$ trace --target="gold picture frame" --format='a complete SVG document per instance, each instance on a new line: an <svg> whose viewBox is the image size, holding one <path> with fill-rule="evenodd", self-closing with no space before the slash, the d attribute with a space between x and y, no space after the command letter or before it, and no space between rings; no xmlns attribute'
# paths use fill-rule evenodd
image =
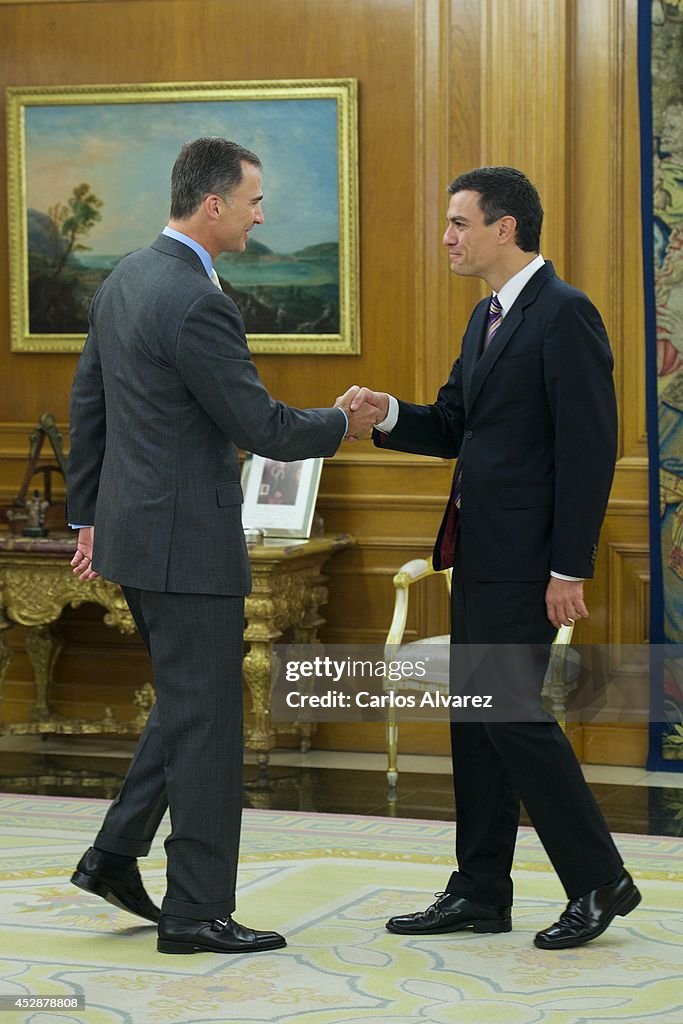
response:
<svg viewBox="0 0 683 1024"><path fill-rule="evenodd" d="M251 350L256 353L358 354L360 350L358 202L357 84L355 79L298 80L7 88L8 188L11 347L14 352L80 353L85 339L88 301L122 255L151 243L167 221L170 169L183 142L202 135L224 135L255 151L264 162L265 224L258 227L245 254L219 256L216 269L244 315Z"/></svg>

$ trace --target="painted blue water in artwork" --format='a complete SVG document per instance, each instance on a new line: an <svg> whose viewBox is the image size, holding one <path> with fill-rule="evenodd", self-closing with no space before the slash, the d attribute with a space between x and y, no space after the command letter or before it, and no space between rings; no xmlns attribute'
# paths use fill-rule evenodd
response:
<svg viewBox="0 0 683 1024"><path fill-rule="evenodd" d="M322 284L335 284L338 279L338 261L330 259L300 259L295 256L283 259L276 256L269 259L264 258L252 260L238 258L229 262L219 257L216 261L215 266L220 275L236 287L249 289L266 286L284 287L289 286L316 286ZM120 256L88 254L79 254L78 263L84 268L90 270L111 270L119 262Z"/></svg>
<svg viewBox="0 0 683 1024"><path fill-rule="evenodd" d="M25 139L28 224L30 325L32 333L79 333L86 330L88 305L94 291L123 255L152 242L168 219L170 169L183 142L205 134L231 137L258 154L264 164L264 224L256 228L244 259L220 258L216 265L226 290L242 307L248 331L256 333L337 333L339 329L339 176L337 142L337 107L335 99L261 99L27 106L25 113ZM75 237L67 223L74 204L86 212Z"/></svg>

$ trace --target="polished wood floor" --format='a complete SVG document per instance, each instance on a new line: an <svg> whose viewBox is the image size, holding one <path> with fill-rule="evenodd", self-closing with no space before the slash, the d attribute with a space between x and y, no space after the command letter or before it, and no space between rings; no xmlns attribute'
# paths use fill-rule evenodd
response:
<svg viewBox="0 0 683 1024"><path fill-rule="evenodd" d="M435 771L433 763L429 772L401 771L396 799L388 799L386 777L379 757L376 768L351 767L371 760L365 755L341 754L336 760L344 767L310 767L300 764L272 764L264 774L255 763L245 765L245 806L269 809L346 813L444 820L455 820L451 776L445 771ZM40 749L3 749L0 742L0 791L8 792L112 798L118 790L128 762L128 756L84 754L75 743L76 754ZM591 786L612 831L645 834L683 836L683 774L673 775L662 785L628 784L629 769L623 770L624 781L619 780L619 768L610 772L611 782L591 782Z"/></svg>

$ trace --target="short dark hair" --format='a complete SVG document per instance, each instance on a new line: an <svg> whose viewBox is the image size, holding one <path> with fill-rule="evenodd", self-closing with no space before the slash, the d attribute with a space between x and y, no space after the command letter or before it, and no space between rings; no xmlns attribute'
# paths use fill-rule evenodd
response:
<svg viewBox="0 0 683 1024"><path fill-rule="evenodd" d="M447 188L451 195L461 191L470 190L479 193L479 205L484 214L486 224L490 224L506 215L514 217L517 223L515 241L519 248L526 252L539 252L543 210L537 189L523 173L515 168L503 166L488 166L475 169L458 176Z"/></svg>
<svg viewBox="0 0 683 1024"><path fill-rule="evenodd" d="M212 193L227 196L239 185L243 177L242 166L243 161L260 168L262 162L254 153L234 142L220 137L203 137L184 144L173 166L171 177L171 219L183 220L191 216L198 208L206 196Z"/></svg>

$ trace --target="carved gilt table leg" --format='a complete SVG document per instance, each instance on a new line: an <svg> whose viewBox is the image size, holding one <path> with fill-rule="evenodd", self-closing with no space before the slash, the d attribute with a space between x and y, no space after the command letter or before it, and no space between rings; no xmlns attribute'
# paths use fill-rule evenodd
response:
<svg viewBox="0 0 683 1024"><path fill-rule="evenodd" d="M5 637L5 633L13 625L7 619L2 609L0 609L0 700L2 699L3 685L6 674L12 655L11 649Z"/></svg>
<svg viewBox="0 0 683 1024"><path fill-rule="evenodd" d="M270 751L276 744L271 712L273 676L277 664L272 645L280 642L284 632L305 618L305 586L304 575L297 566L286 566L273 568L272 564L264 568L252 565L254 588L245 605L246 626L245 639L249 644L249 651L243 661L243 672L252 700L253 725L246 730L246 745L257 752L259 764L263 770L267 767Z"/></svg>
<svg viewBox="0 0 683 1024"><path fill-rule="evenodd" d="M29 627L26 642L26 648L33 670L36 690L35 707L33 711L33 717L39 720L49 718L50 714L48 699L48 692L53 680L54 668L64 645L61 635L52 624Z"/></svg>
<svg viewBox="0 0 683 1024"><path fill-rule="evenodd" d="M292 631L295 644L303 644L323 648L322 642L318 639L318 629L325 623L325 619L320 615L320 607L326 604L328 599L328 591L326 586L327 578L316 571L306 579L301 609L301 616L294 626ZM296 728L299 735L300 751L305 754L310 750L312 738L316 727L315 722L301 720L296 723ZM316 656L312 650L308 655L311 659Z"/></svg>
<svg viewBox="0 0 683 1024"><path fill-rule="evenodd" d="M247 734L247 746L257 752L259 766L264 769L267 767L270 749L274 746L274 734L272 726L270 706L272 653L270 640L250 640L250 649L243 661L243 673L252 701L253 723Z"/></svg>

